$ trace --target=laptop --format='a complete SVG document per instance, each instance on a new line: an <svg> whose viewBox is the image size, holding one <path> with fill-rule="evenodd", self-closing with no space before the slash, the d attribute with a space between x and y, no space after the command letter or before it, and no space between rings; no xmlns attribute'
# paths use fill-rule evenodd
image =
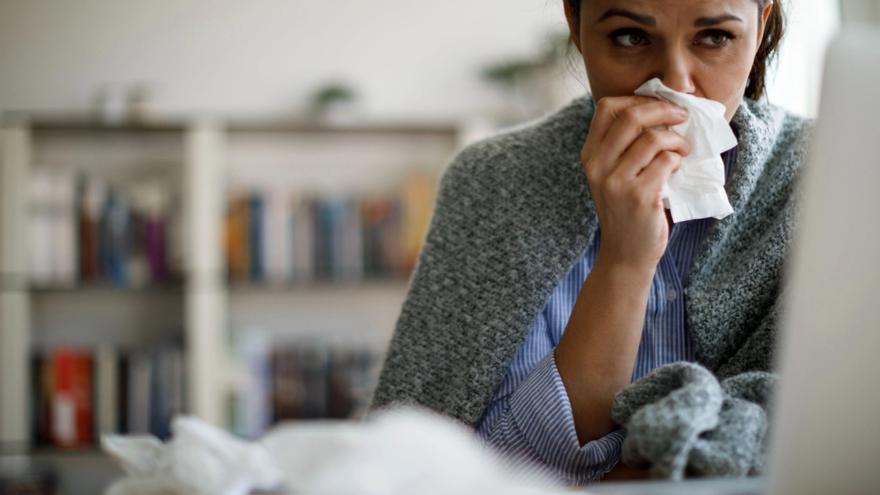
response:
<svg viewBox="0 0 880 495"><path fill-rule="evenodd" d="M610 494L739 494L857 494L880 493L880 31L864 28L845 31L832 43L827 55L819 118L803 185L804 202L789 269L789 292L784 296L787 308L782 324L778 369L782 376L773 415L767 479L707 480L672 482L609 483L590 486L587 492Z"/></svg>

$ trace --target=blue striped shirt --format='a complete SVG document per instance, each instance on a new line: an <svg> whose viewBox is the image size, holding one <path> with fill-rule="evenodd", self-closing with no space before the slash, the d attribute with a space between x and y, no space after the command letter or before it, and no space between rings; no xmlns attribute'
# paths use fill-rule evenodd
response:
<svg viewBox="0 0 880 495"><path fill-rule="evenodd" d="M511 458L536 463L550 469L569 483L580 484L601 478L617 464L624 435L621 430L615 430L603 437L581 445L576 434L570 401L556 366L553 351L560 341L582 286L598 254L600 234L598 229L593 241L551 294L544 308L537 315L524 341L480 422L478 432L483 440ZM684 284L696 251L715 219L710 218L673 224L666 251L657 266L647 302L645 322L632 377L633 381L659 366L681 360L694 361L694 349L688 333L685 315ZM722 155L727 176L730 172L736 152L735 147Z"/></svg>

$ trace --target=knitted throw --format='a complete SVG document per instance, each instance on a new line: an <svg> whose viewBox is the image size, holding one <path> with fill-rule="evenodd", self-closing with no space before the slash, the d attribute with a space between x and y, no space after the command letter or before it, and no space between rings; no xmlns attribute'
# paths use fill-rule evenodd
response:
<svg viewBox="0 0 880 495"><path fill-rule="evenodd" d="M548 117L470 145L456 156L442 177L429 230L398 319L370 409L375 409L394 403L423 405L475 428L535 318L554 289L591 242L598 223L579 155L596 105L586 94ZM795 182L806 152L810 122L771 105L744 99L731 122L739 141L737 160L725 187L735 212L714 224L696 254L684 289L687 323L699 364L720 380L742 373L771 370L783 265L792 237L796 210ZM694 372L692 387L712 387L712 408L720 401L727 417L753 413L750 408L724 408L728 396L718 393L718 384ZM678 439L665 439L660 455L694 457L694 444L700 436L692 435L684 447ZM645 450L629 446L627 458L657 462L655 446ZM678 476L686 463L677 458L654 472L659 476ZM636 411L617 409L620 419L637 417ZM621 406L638 393L625 390ZM714 463L709 452L699 462ZM679 452L663 453L664 445Z"/></svg>

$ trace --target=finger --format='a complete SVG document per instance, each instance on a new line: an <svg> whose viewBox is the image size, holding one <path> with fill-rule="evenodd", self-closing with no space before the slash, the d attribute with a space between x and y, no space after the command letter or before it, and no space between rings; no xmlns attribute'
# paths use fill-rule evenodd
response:
<svg viewBox="0 0 880 495"><path fill-rule="evenodd" d="M649 103L629 107L619 112L619 116L614 121L603 139L603 151L611 161L616 161L643 132L650 129L678 124L687 120L687 110L664 101L655 100Z"/></svg>
<svg viewBox="0 0 880 495"><path fill-rule="evenodd" d="M604 138L611 125L619 116L621 112L633 106L649 103L658 102L656 98L641 96L621 96L619 97L603 97L598 100L590 126L591 135L598 139Z"/></svg>
<svg viewBox="0 0 880 495"><path fill-rule="evenodd" d="M649 130L642 133L623 154L617 163L616 167L611 173L628 179L639 175L643 169L649 165L653 159L663 151L673 151L684 157L690 152L690 147L687 141L675 132L667 130Z"/></svg>
<svg viewBox="0 0 880 495"><path fill-rule="evenodd" d="M673 151L664 150L657 155L642 171L637 178L642 182L645 191L652 195L652 199L659 199L659 195L663 186L668 180L670 176L680 168L681 160L681 155Z"/></svg>

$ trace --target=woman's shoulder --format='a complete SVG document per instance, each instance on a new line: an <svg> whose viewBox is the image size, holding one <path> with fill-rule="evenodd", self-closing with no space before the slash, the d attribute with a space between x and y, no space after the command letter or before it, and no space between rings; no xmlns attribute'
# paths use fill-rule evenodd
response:
<svg viewBox="0 0 880 495"><path fill-rule="evenodd" d="M758 101L748 98L744 98L738 114L733 118L743 125L749 125L758 130L754 138L770 141L772 145L774 156L780 153L791 152L800 155L806 154L815 124L815 119L801 115L763 99Z"/></svg>
<svg viewBox="0 0 880 495"><path fill-rule="evenodd" d="M500 172L511 173L522 167L532 167L539 164L546 166L558 162L568 162L577 158L586 135L593 109L593 104L589 94L574 99L563 107L539 118L510 127L501 129L489 136L478 140L465 146L454 158L447 169L447 175L464 175L471 177L486 174L493 175Z"/></svg>

